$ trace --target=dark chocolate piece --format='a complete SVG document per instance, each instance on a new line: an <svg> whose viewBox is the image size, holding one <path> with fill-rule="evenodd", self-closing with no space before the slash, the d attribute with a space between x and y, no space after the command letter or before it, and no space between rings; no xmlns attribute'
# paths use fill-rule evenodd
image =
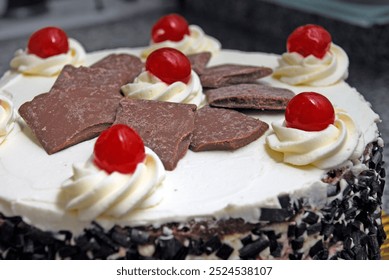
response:
<svg viewBox="0 0 389 280"><path fill-rule="evenodd" d="M196 72L199 75L201 75L204 71L208 63L211 58L212 54L209 52L200 52L202 53L198 53L190 55L187 56L191 63L192 70Z"/></svg>
<svg viewBox="0 0 389 280"><path fill-rule="evenodd" d="M137 57L133 55L127 54L111 54L91 65L91 68L102 68L111 71L113 77L120 80L121 85L125 85L125 84L133 82L136 77L140 74L144 65L141 60Z"/></svg>
<svg viewBox="0 0 389 280"><path fill-rule="evenodd" d="M230 257L234 250L233 247L230 246L226 244L222 244L222 245L218 251L216 252L216 256L220 258L221 259L226 260Z"/></svg>
<svg viewBox="0 0 389 280"><path fill-rule="evenodd" d="M206 68L200 76L201 82L203 87L208 88L217 88L225 86L234 85L232 84L250 83L254 82L259 79L272 74L272 69L267 67L232 64L224 64Z"/></svg>
<svg viewBox="0 0 389 280"><path fill-rule="evenodd" d="M114 121L120 98L107 98L107 99L91 97L83 97L83 96L71 98L64 94L57 94L47 93L39 95L29 102L24 103L20 108L19 112L33 132L47 153L52 154L66 148L81 142L95 137L111 125Z"/></svg>
<svg viewBox="0 0 389 280"><path fill-rule="evenodd" d="M125 98L121 100L115 123L120 123L128 125L137 131L143 140L146 146L153 150L160 158L167 170L173 170L176 166L178 162L186 153L189 146L194 127L195 111L197 107L193 105L147 100L142 100Z"/></svg>
<svg viewBox="0 0 389 280"><path fill-rule="evenodd" d="M232 110L218 108L204 107L196 112L195 125L190 149L197 152L199 151L220 150L235 150L248 144L262 136L269 126L265 123L261 121Z"/></svg>
<svg viewBox="0 0 389 280"><path fill-rule="evenodd" d="M287 89L272 87L265 85L252 83L254 84L241 84L218 88L205 91L208 103L212 106L217 107L244 109L273 110L285 110L287 104L295 94L291 91Z"/></svg>
<svg viewBox="0 0 389 280"><path fill-rule="evenodd" d="M239 250L240 258L245 259L251 258L255 258L258 254L268 247L270 243L269 242L268 240L260 238L252 243L249 244L245 246Z"/></svg>
<svg viewBox="0 0 389 280"><path fill-rule="evenodd" d="M292 217L293 215L293 211L284 209L268 208L261 208L261 212L259 220L261 221L278 222L283 222Z"/></svg>

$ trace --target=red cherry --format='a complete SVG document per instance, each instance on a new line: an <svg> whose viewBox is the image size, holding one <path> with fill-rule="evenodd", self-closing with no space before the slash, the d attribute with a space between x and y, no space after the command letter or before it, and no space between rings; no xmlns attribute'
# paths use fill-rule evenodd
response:
<svg viewBox="0 0 389 280"><path fill-rule="evenodd" d="M46 27L35 32L30 36L27 48L28 53L37 55L42 58L46 58L52 56L68 52L69 48L68 42L68 38L66 34L62 29L55 27Z"/></svg>
<svg viewBox="0 0 389 280"><path fill-rule="evenodd" d="M129 174L134 172L138 164L145 159L145 150L143 142L139 135L131 128L128 125L118 124L113 126L101 133L96 142L94 148L94 163L100 168L109 173L116 171L125 174Z"/></svg>
<svg viewBox="0 0 389 280"><path fill-rule="evenodd" d="M319 131L323 130L329 126L329 125L334 123L335 118L335 114L333 106L329 100L324 96L318 93L314 92L302 92L291 99L288 104L285 113L286 127L294 128L306 131Z"/></svg>
<svg viewBox="0 0 389 280"><path fill-rule="evenodd" d="M185 35L190 35L189 27L187 21L181 16L177 14L169 14L159 19L152 28L151 35L153 43L157 43L162 42L168 40L176 42L182 40Z"/></svg>
<svg viewBox="0 0 389 280"><path fill-rule="evenodd" d="M309 56L311 54L318 58L323 58L330 48L330 46L332 39L330 34L327 30L320 26L311 24L301 26L294 30L289 36L287 40L287 48L288 52L296 52L300 54L305 57Z"/></svg>
<svg viewBox="0 0 389 280"><path fill-rule="evenodd" d="M191 74L191 64L188 58L181 52L175 49L171 48L160 48L151 53L147 58L145 66L146 70L156 76L165 83L170 84L179 81L186 83L190 80Z"/></svg>

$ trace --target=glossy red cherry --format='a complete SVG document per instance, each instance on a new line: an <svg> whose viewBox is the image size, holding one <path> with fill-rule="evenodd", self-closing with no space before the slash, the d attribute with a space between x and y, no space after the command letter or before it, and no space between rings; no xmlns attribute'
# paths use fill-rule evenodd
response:
<svg viewBox="0 0 389 280"><path fill-rule="evenodd" d="M27 48L28 53L37 55L42 58L46 58L52 56L68 52L69 48L68 42L68 38L66 34L62 29L55 27L46 27L35 32L30 36Z"/></svg>
<svg viewBox="0 0 389 280"><path fill-rule="evenodd" d="M329 100L324 96L318 93L314 92L302 92L291 99L288 104L285 113L286 127L294 128L306 131L319 131L323 130L329 126L329 125L334 123L335 117L335 112L333 106Z"/></svg>
<svg viewBox="0 0 389 280"><path fill-rule="evenodd" d="M188 58L181 52L175 49L171 48L160 48L151 53L147 58L145 66L146 70L150 72L164 82L170 84L179 81L186 83L190 80L191 74L191 64Z"/></svg>
<svg viewBox="0 0 389 280"><path fill-rule="evenodd" d="M301 26L294 30L289 36L287 40L287 48L288 52L296 52L300 54L305 57L309 56L311 54L318 58L323 58L330 48L331 43L332 39L330 34L327 30L320 26L311 24Z"/></svg>
<svg viewBox="0 0 389 280"><path fill-rule="evenodd" d="M101 133L96 142L94 148L94 161L95 165L109 173L116 171L125 174L129 174L134 172L138 164L145 159L145 150L143 142L141 138L133 129L126 125L118 124L113 126Z"/></svg>
<svg viewBox="0 0 389 280"><path fill-rule="evenodd" d="M190 35L189 27L187 21L181 16L177 14L169 14L159 19L152 28L151 35L153 43L157 43L162 42L168 40L176 42L182 40L185 35Z"/></svg>

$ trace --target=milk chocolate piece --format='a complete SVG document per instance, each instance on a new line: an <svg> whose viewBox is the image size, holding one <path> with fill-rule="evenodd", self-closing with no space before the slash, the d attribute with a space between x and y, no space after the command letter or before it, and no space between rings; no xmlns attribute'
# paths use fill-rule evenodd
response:
<svg viewBox="0 0 389 280"><path fill-rule="evenodd" d="M51 89L49 93L61 93L67 95L71 94L75 96L83 97L106 98L121 98L120 89L122 82L119 76L113 72L102 68L76 67L70 65L66 65L61 72Z"/></svg>
<svg viewBox="0 0 389 280"><path fill-rule="evenodd" d="M128 125L137 131L143 140L146 146L152 149L160 158L164 165L166 170L173 170L176 166L178 162L186 153L190 143L192 132L194 128L194 122L196 106L192 105L157 101L125 98L120 101L120 105L116 117L115 124L119 123Z"/></svg>
<svg viewBox="0 0 389 280"><path fill-rule="evenodd" d="M288 102L295 94L291 91L287 89L272 87L260 84L238 84L240 85L235 85L208 90L204 93L206 94L208 103L212 106L217 107L229 108L246 109L273 110L285 110Z"/></svg>
<svg viewBox="0 0 389 280"><path fill-rule="evenodd" d="M204 71L208 63L211 58L212 54L209 52L200 52L202 53L198 53L190 55L187 56L191 63L192 70L196 72L199 75L201 75Z"/></svg>
<svg viewBox="0 0 389 280"><path fill-rule="evenodd" d="M208 88L217 88L230 85L244 83L251 83L256 81L256 80L269 75L272 73L272 69L267 67L254 66L234 64L224 64L207 68L206 68L200 76L201 82L203 87Z"/></svg>
<svg viewBox="0 0 389 280"><path fill-rule="evenodd" d="M52 154L75 144L95 137L108 127L113 123L118 105L120 99L112 98L88 97L82 96L69 98L66 94L46 93L37 96L32 101L24 103L19 109L20 114L31 129L47 153Z"/></svg>
<svg viewBox="0 0 389 280"><path fill-rule="evenodd" d="M244 146L252 142L262 136L269 127L266 123L248 116L236 111L227 109L207 107L197 110L195 120L195 128L193 132L192 140L190 145L190 149L196 152L200 151L219 150L234 150Z"/></svg>
<svg viewBox="0 0 389 280"><path fill-rule="evenodd" d="M112 75L120 80L121 86L134 81L134 80L141 72L144 65L139 58L133 55L127 54L112 54L107 56L101 60L91 65L91 68L101 68L112 71Z"/></svg>

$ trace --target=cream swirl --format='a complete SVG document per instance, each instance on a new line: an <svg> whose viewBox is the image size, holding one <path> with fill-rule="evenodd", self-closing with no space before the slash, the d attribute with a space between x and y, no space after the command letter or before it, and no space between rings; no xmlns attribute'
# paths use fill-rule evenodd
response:
<svg viewBox="0 0 389 280"><path fill-rule="evenodd" d="M200 27L196 25L190 25L189 27L190 35L185 35L181 41L176 42L168 40L163 42L155 43L151 42L149 47L148 47L142 51L141 56L143 58L147 58L151 53L157 49L165 47L169 47L177 49L184 53L185 55L189 55L202 52L211 52L214 56L221 48L221 43L216 39L210 36L206 35Z"/></svg>
<svg viewBox="0 0 389 280"><path fill-rule="evenodd" d="M189 104L194 104L198 106L201 106L205 100L200 80L197 74L193 71L191 71L191 76L189 82L186 84L180 81L172 83L170 85L162 81L157 77L148 71L144 71L132 82L121 87L121 90L125 96L129 98L142 99L165 101Z"/></svg>
<svg viewBox="0 0 389 280"><path fill-rule="evenodd" d="M307 165L311 164L321 169L329 169L339 167L347 161L359 158L362 155L364 143L360 132L351 117L346 113L342 111L337 111L335 122L322 131L305 131L286 127L284 121L271 123L274 133L269 135L266 139L267 143L271 149L283 153L283 158L284 162L299 166Z"/></svg>
<svg viewBox="0 0 389 280"><path fill-rule="evenodd" d="M3 143L8 134L11 132L14 126L15 120L15 114L14 107L12 101L5 97L0 95L0 144Z"/></svg>
<svg viewBox="0 0 389 280"><path fill-rule="evenodd" d="M305 57L296 52L288 53L284 53L279 60L279 65L275 70L273 76L279 79L283 82L292 85L326 86L334 84L339 81L346 79L348 76L348 72L349 60L347 55L344 50L335 44L331 43L330 49L321 60L320 59L312 55Z"/></svg>
<svg viewBox="0 0 389 280"><path fill-rule="evenodd" d="M43 58L39 57L34 54L30 54L25 50L20 49L16 51L14 57L10 63L11 69L21 73L29 75L46 76L53 76L59 74L59 73L65 65L70 64L76 66L83 64L85 59L86 54L84 49L80 43L73 39L69 38L69 51L64 54L55 55L47 58Z"/></svg>
<svg viewBox="0 0 389 280"><path fill-rule="evenodd" d="M146 147L146 157L144 162L138 164L134 174L124 174L117 172L109 174L95 166L91 160L84 164L75 164L73 167L74 175L69 179L63 183L62 188L63 195L61 196L64 201L59 202L64 203L66 210L75 213L81 221L89 221L99 217L118 218L125 216L135 210L150 208L160 203L161 197L156 198L154 194L158 194L157 190L165 177L165 170L162 163L158 157L153 151Z"/></svg>

